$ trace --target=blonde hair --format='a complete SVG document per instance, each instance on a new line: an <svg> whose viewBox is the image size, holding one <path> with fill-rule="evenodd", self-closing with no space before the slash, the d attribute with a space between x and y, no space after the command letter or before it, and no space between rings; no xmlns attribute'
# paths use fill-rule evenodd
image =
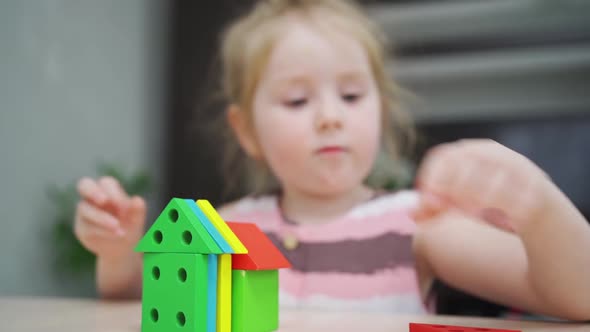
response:
<svg viewBox="0 0 590 332"><path fill-rule="evenodd" d="M312 21L317 13L321 13L321 20L332 19L361 43L367 54L380 95L382 108L382 135L383 141L381 158L388 155L391 160L398 160L405 147L409 147L413 141L413 133L410 120L400 108L399 99L400 88L390 77L386 70L385 59L387 41L380 31L363 12L359 6L351 1L341 0L267 0L258 2L250 12L233 23L224 31L221 50L222 70L222 91L227 102L237 105L251 120L253 98L259 81L275 44L282 33L281 29L287 16L294 15ZM224 179L227 190L235 189L234 185L246 185L248 192L262 193L276 188L276 181L265 165L248 159L241 150L236 139L227 125L223 127L227 129L224 136L225 150L223 156ZM248 183L239 183L245 179Z"/></svg>

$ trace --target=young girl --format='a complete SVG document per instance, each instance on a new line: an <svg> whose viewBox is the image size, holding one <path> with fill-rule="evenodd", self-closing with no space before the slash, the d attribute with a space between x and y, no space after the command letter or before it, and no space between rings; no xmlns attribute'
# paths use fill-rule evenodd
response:
<svg viewBox="0 0 590 332"><path fill-rule="evenodd" d="M228 28L223 41L224 91L229 102L227 121L238 143L255 167L249 178L272 175L266 183L278 182L278 190L252 195L219 208L225 220L256 222L285 254L294 267L280 272L281 305L325 309L377 310L391 312L425 312L433 279L438 278L457 288L492 301L536 313L576 320L590 319L590 228L582 215L541 170L524 157L492 141L468 140L440 146L428 153L417 174L417 190L385 193L364 184L379 153L397 150L393 136L401 134L403 129L395 88L384 68L383 46L376 29L354 4L341 0L261 1L251 12ZM83 179L78 183L82 198L76 214L75 231L81 242L97 255L97 284L101 297L139 297L141 293L141 256L132 250L144 231L146 206L142 198L128 196L113 178ZM236 165L244 165L230 145L228 157Z"/></svg>

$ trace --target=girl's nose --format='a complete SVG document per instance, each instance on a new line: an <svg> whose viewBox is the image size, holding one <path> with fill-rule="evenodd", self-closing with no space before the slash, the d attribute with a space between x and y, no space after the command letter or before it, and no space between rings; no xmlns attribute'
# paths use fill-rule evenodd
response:
<svg viewBox="0 0 590 332"><path fill-rule="evenodd" d="M317 129L320 131L328 131L342 128L343 121L342 116L343 116L342 111L336 101L326 100L322 102L318 110L316 118L317 124Z"/></svg>

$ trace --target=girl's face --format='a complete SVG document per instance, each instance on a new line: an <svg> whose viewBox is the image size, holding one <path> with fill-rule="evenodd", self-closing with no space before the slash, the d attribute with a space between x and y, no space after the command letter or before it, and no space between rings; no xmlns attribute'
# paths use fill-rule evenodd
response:
<svg viewBox="0 0 590 332"><path fill-rule="evenodd" d="M328 33L305 23L291 22L275 46L259 83L253 102L253 129L258 153L267 163L284 188L316 195L330 195L358 189L372 168L378 150L381 133L381 107L379 94L366 53L359 42L346 34L335 30Z"/></svg>

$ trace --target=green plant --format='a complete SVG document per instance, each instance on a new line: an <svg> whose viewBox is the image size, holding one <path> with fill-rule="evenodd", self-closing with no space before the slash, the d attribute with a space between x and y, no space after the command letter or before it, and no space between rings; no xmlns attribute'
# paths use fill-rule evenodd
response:
<svg viewBox="0 0 590 332"><path fill-rule="evenodd" d="M80 244L73 231L73 222L76 206L79 200L79 196L76 187L76 183L71 183L61 187L55 184L50 185L47 189L47 194L51 202L55 208L51 232L51 241L56 254L55 259L55 267L58 271L69 274L77 275L94 271L95 256ZM126 191L131 195L147 195L151 189L151 180L149 175L145 171L140 171L130 174L126 174L119 167L106 163L102 163L97 166L97 176L111 176L117 179Z"/></svg>
<svg viewBox="0 0 590 332"><path fill-rule="evenodd" d="M386 154L382 153L377 156L374 168L369 177L367 178L366 183L373 188L378 188L389 191L393 191L407 188L412 186L415 170L415 165L408 159L403 158L395 159L392 158Z"/></svg>

